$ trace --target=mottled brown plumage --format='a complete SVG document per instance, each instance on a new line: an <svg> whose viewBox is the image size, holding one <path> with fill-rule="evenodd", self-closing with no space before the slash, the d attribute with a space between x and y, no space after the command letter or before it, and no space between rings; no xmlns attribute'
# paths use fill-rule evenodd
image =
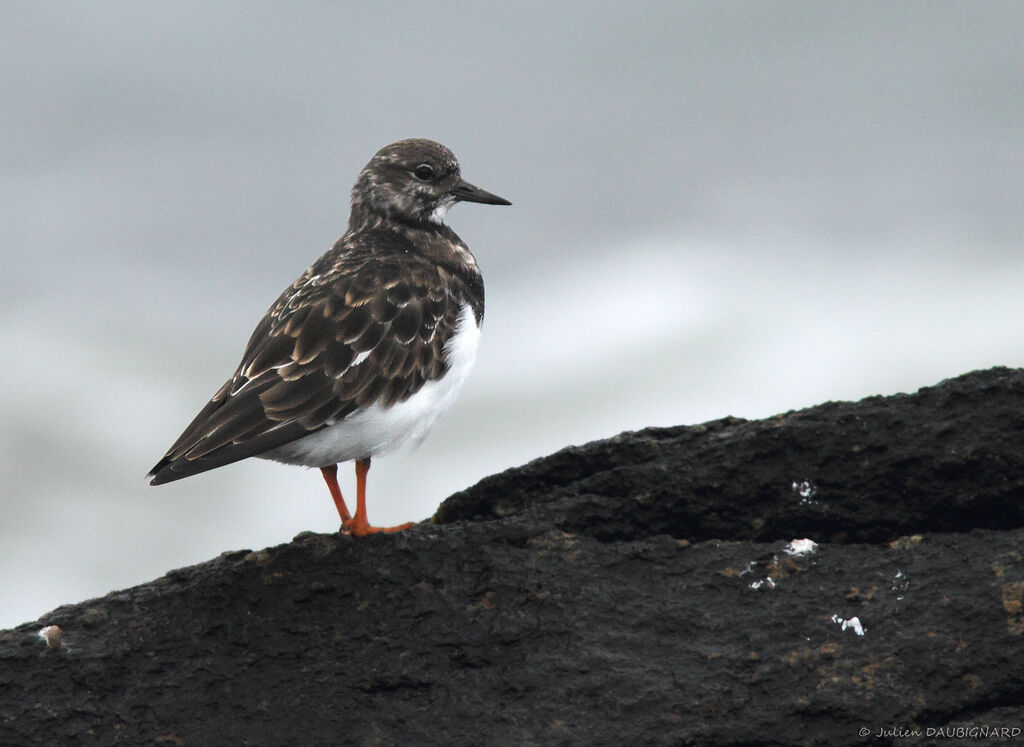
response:
<svg viewBox="0 0 1024 747"><path fill-rule="evenodd" d="M442 221L445 210L457 201L510 204L463 181L455 158L446 147L428 140L405 140L381 149L361 172L352 193L352 211L347 232L276 300L253 332L238 368L151 471L151 484L162 484L256 455L324 468L301 439L329 427L343 440L346 421L360 428L354 414L368 411L384 413L415 396L429 382L440 382L449 371L451 347L469 311L476 326L482 321L484 306L483 281L473 256L458 236ZM338 455L368 462L375 453L353 453L340 449Z"/></svg>

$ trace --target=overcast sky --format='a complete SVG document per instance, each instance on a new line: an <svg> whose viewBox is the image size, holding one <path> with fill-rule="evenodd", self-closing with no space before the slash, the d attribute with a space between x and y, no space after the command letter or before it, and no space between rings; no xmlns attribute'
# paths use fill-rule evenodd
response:
<svg viewBox="0 0 1024 747"><path fill-rule="evenodd" d="M427 518L445 496L491 473L569 445L649 425L691 424L728 415L760 417L829 400L910 391L969 370L1024 362L1024 5L1008 3L488 3L356 4L291 2L53 3L0 1L0 253L0 345L5 383L0 396L0 628L231 550L283 543L300 531L335 532L338 516L317 472L251 460L155 489L142 477L234 368L252 328L276 296L345 230L349 189L357 172L380 146L405 136L433 137L454 149L467 179L512 201L513 208L459 205L448 220L476 253L487 283L487 315L476 369L452 412L417 453L375 460L369 483L369 517L380 525ZM343 491L352 492L351 465L341 466Z"/></svg>

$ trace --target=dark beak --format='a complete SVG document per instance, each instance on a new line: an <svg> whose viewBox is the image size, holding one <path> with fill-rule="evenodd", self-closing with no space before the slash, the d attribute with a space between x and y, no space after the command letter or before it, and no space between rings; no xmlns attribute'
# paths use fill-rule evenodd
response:
<svg viewBox="0 0 1024 747"><path fill-rule="evenodd" d="M457 201L463 201L497 205L511 205L510 201L481 189L461 179L453 191L454 196Z"/></svg>

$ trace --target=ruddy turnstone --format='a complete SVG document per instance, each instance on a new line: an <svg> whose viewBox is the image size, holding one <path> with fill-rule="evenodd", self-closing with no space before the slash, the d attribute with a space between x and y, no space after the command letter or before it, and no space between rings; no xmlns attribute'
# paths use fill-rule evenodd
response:
<svg viewBox="0 0 1024 747"><path fill-rule="evenodd" d="M373 527L366 518L365 487L371 458L406 444L418 445L453 402L474 361L484 310L484 288L481 274L467 246L444 222L446 211L460 201L509 206L510 202L464 181L454 154L442 144L423 139L406 139L384 147L362 169L353 188L348 229L333 247L309 268L275 301L253 332L237 370L205 406L148 475L153 485L169 482L253 456L320 468L341 517L343 530L357 536L409 527ZM355 459L358 500L354 516L349 513L337 482L337 463Z"/></svg>

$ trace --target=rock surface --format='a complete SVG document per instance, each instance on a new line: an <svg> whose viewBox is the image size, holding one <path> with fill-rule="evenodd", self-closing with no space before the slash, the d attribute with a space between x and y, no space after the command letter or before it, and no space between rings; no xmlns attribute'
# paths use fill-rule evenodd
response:
<svg viewBox="0 0 1024 747"><path fill-rule="evenodd" d="M565 450L492 477L446 500L432 522L393 536L301 535L289 544L256 552L236 551L132 589L55 610L39 620L0 634L0 744L616 744L900 744L975 741L989 735L1021 743L1024 718L1024 371L996 368L959 377L909 395L828 404L759 421L724 419L699 426L651 429Z"/></svg>

